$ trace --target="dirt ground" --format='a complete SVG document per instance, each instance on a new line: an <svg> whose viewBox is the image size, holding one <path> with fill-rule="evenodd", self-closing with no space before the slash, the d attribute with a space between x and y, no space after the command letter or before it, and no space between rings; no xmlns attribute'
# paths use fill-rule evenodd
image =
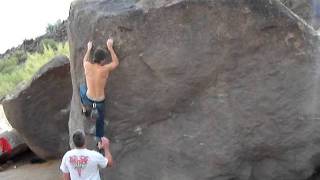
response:
<svg viewBox="0 0 320 180"><path fill-rule="evenodd" d="M57 180L62 179L62 175L59 170L60 160L52 160L47 162L35 164L33 164L29 161L35 157L33 153L31 152L27 152L22 155L12 160L5 164L1 165L0 166L0 179L3 180Z"/></svg>
<svg viewBox="0 0 320 180"><path fill-rule="evenodd" d="M29 151L19 155L5 164L0 164L0 180L57 180L62 179L62 175L59 170L60 160L54 160L43 163L33 164L31 162L32 158L33 159L37 157L30 151ZM12 128L8 122L3 111L2 105L0 105L0 133L4 131L10 130Z"/></svg>

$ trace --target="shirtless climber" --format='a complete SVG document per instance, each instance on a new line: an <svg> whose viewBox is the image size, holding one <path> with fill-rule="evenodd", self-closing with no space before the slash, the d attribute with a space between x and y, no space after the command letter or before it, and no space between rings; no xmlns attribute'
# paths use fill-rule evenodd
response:
<svg viewBox="0 0 320 180"><path fill-rule="evenodd" d="M87 50L83 60L84 71L85 73L86 84L80 85L80 97L82 105L82 110L83 114L87 117L92 116L94 109L96 112L96 136L98 142L104 135L104 121L105 99L105 94L104 89L107 83L110 72L114 70L119 65L119 61L117 56L113 48L113 39L109 38L106 43L107 49L110 53L111 57L111 63L106 63L107 57L107 53L105 49L99 48L95 49L92 59L90 56L91 51L93 46L90 40L87 45Z"/></svg>

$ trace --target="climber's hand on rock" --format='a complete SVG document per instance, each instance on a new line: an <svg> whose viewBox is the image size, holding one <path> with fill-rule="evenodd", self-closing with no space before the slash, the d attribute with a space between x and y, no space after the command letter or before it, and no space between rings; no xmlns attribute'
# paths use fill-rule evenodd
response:
<svg viewBox="0 0 320 180"><path fill-rule="evenodd" d="M91 50L92 48L92 43L93 45L92 41L89 41L87 45L88 50Z"/></svg>
<svg viewBox="0 0 320 180"><path fill-rule="evenodd" d="M111 38L110 37L107 41L107 45L108 49L114 48L113 47L113 39Z"/></svg>

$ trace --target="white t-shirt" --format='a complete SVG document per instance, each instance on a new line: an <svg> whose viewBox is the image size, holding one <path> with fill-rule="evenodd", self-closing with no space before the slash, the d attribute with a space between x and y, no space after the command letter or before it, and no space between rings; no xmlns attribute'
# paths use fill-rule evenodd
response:
<svg viewBox="0 0 320 180"><path fill-rule="evenodd" d="M98 152L86 149L75 149L68 151L63 157L62 162L60 168L63 173L70 173L71 180L100 180L99 169L100 168L104 168L107 166L108 160Z"/></svg>

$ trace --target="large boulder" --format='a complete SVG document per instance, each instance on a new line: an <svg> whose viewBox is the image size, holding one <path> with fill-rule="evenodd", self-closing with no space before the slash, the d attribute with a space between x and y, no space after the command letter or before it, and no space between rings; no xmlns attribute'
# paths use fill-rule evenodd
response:
<svg viewBox="0 0 320 180"><path fill-rule="evenodd" d="M70 67L68 58L65 56L57 56L40 69L33 78L32 81L24 85L11 95L7 97L3 103L4 111L8 120L12 126L17 130L31 150L36 153L39 157L47 159L47 158L60 157L64 152L68 150L68 127L69 109L72 91L70 73Z"/></svg>
<svg viewBox="0 0 320 180"><path fill-rule="evenodd" d="M106 119L109 123L106 134L112 141L111 145L115 160L115 167L104 175L104 179L125 180L173 179L180 180L232 180L300 180L309 178L320 165L320 124L318 111L319 105L319 68L316 32L288 10L279 5L280 1L248 0L169 0L149 1L123 0L119 1L99 0L80 0L72 3L69 18L68 36L71 50L71 73L73 88L69 125L70 134L76 129L83 128L88 134L88 140L92 139L91 125L81 114L78 87L84 80L82 61L88 40L93 40L97 46L103 46L109 35L115 39L115 48L119 55L121 66L111 74L106 91Z"/></svg>

